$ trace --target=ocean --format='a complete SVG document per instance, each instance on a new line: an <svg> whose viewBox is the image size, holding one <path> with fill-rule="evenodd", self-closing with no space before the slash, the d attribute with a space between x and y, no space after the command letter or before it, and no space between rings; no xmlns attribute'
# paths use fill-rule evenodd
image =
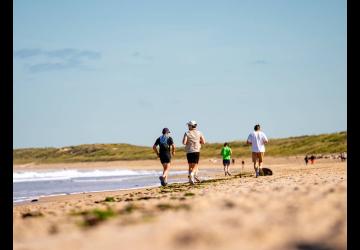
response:
<svg viewBox="0 0 360 250"><path fill-rule="evenodd" d="M158 177L163 173L159 170L128 170L124 169L120 170L80 170L72 169L70 170L36 171L23 171L13 172L13 202L15 203L37 199L48 196L74 194L78 193L107 191L133 189L147 187L153 187L160 186L160 182ZM169 171L168 183L179 182L186 182L187 178L179 177L187 174L187 170L181 171Z"/></svg>

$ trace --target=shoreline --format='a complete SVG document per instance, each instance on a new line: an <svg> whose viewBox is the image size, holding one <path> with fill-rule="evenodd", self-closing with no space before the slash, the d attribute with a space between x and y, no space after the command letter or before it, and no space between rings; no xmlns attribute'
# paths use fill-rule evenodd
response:
<svg viewBox="0 0 360 250"><path fill-rule="evenodd" d="M126 167L130 169L139 170L144 170L153 168L156 169L162 169L161 162L157 159L155 160L144 160L122 161L107 161L85 162L61 163L37 163L17 164L13 164L13 171L32 170L40 170L63 169L95 169L93 168L110 169L122 168ZM270 157L265 155L264 161L265 165L269 164L273 164L304 163L304 157L300 156L276 157ZM221 167L222 163L222 159L218 157L211 158L200 158L199 167L207 166L210 167L218 166ZM176 159L171 161L171 168L176 170L181 169L187 169L187 163L186 159ZM250 154L246 157L236 158L235 166L241 166L241 160L244 160L246 165L251 165L251 156ZM314 162L340 162L340 160L336 159L318 159Z"/></svg>
<svg viewBox="0 0 360 250"><path fill-rule="evenodd" d="M36 164L14 165L14 171L19 172L33 171L36 172L55 171L64 170L78 170L82 171L105 170L125 169L128 170L154 170L159 171L163 169L158 160L145 160L143 161L126 161L104 162L93 162L89 165L87 162L58 164ZM35 204L41 201L48 200L49 197L67 196L71 197L72 195L83 194L100 193L139 190L150 188L156 188L160 186L154 185L134 187L124 188L117 188L106 190L82 191L77 192L43 195L35 196L25 200L17 201L13 201L13 206L17 206L25 204ZM200 172L210 174L212 179L219 175L220 177L223 172L221 162L219 158L215 162L214 159L203 159L199 165ZM276 169L289 163L296 164L302 162L298 157L294 156L292 157L270 157L266 158L264 167L271 167L276 173ZM187 183L185 182L178 182L179 179L187 177L185 174L177 175L172 176L171 171L187 170L186 160L173 160L171 168L169 173L170 183ZM303 167L304 169L326 163L336 163L340 161L330 159L319 159L313 166L309 163L307 167L303 162ZM231 170L238 174L242 171L239 161L234 164L236 165L231 165ZM249 158L245 167L245 171L254 171L250 163L251 159ZM38 201L31 202L34 198Z"/></svg>

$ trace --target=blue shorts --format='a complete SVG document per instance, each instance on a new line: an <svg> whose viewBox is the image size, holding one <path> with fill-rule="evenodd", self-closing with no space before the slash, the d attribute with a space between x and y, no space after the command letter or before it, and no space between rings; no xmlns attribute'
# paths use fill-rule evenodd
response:
<svg viewBox="0 0 360 250"><path fill-rule="evenodd" d="M223 164L224 166L229 165L230 165L230 160L223 159Z"/></svg>

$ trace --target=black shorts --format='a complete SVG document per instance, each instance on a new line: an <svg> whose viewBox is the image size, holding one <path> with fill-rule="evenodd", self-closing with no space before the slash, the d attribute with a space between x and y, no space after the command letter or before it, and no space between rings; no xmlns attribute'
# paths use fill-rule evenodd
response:
<svg viewBox="0 0 360 250"><path fill-rule="evenodd" d="M230 165L230 160L223 159L223 165L225 166L226 165Z"/></svg>
<svg viewBox="0 0 360 250"><path fill-rule="evenodd" d="M200 155L200 152L195 152L191 153L187 153L187 157L188 163L194 163L198 164Z"/></svg>
<svg viewBox="0 0 360 250"><path fill-rule="evenodd" d="M169 163L171 162L171 155L169 154L159 154L160 160L162 164Z"/></svg>

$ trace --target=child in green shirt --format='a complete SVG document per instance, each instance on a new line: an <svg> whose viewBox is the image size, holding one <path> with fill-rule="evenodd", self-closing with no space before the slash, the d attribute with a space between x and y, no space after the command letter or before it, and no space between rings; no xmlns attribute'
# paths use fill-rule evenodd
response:
<svg viewBox="0 0 360 250"><path fill-rule="evenodd" d="M229 144L226 142L221 150L221 154L223 159L223 163L225 175L226 177L227 175L231 176L230 172L229 171L230 162L232 151Z"/></svg>

